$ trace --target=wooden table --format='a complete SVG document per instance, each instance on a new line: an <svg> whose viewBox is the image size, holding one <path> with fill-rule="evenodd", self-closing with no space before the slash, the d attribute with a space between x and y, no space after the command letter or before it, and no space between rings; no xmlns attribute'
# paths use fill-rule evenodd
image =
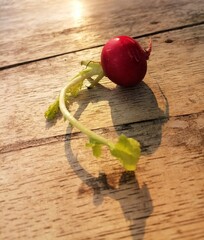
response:
<svg viewBox="0 0 204 240"><path fill-rule="evenodd" d="M0 240L29 239L43 240L48 239L118 239L204 239L204 160L203 155L204 111L204 56L204 0L174 0L120 0L91 0L36 0L6 1L0 0L0 165ZM122 133L139 140L142 146L142 154L136 172L127 173L104 148L102 157L98 159L92 156L91 150L85 146L88 138L76 129L71 129L62 118L52 123L47 123L44 118L44 112L49 104L53 101L66 81L81 71L80 60L99 60L102 47L108 39L117 35L129 35L138 40L144 47L148 45L149 37L153 42L153 51L148 64L148 72L143 83L134 88L127 89L119 88L105 77L95 89L87 90L85 85L70 109L74 116L91 129L105 137L114 139Z"/></svg>

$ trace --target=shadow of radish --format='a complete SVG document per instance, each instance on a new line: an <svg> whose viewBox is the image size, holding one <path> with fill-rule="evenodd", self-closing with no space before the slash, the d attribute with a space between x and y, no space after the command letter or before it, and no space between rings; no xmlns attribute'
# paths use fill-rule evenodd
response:
<svg viewBox="0 0 204 240"><path fill-rule="evenodd" d="M148 155L154 152L159 146L161 142L162 132L162 126L168 119L168 102L166 105L166 112L164 113L159 107L155 96L151 89L144 82L133 88L125 89L118 87L110 90L98 84L95 89L89 90L84 90L76 100L79 106L73 117L78 119L91 101L93 102L97 101L98 102L105 100L109 102L112 120L115 130L120 136L121 132L130 137L136 138L141 144L142 148L142 155ZM79 196L89 193L93 194L93 201L96 206L100 205L103 201L104 197L109 197L119 202L125 218L129 221L129 229L134 240L138 240L143 239L145 228L146 220L151 214L153 210L153 206L149 190L146 184L140 187L135 172L118 171L114 174L108 174L104 172L100 172L97 178L90 173L82 166L73 152L71 146L71 139L70 134L67 134L67 139L65 143L65 151L70 165L77 175L82 181L82 183L78 190ZM117 187L110 184L108 180L111 177L119 179ZM67 132L70 133L70 129L69 126Z"/></svg>

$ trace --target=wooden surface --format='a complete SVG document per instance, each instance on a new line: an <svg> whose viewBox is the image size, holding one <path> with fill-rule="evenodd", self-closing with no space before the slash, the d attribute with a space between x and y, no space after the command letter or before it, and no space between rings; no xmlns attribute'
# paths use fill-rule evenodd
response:
<svg viewBox="0 0 204 240"><path fill-rule="evenodd" d="M79 51L96 46L102 45L111 37L117 35L125 34L136 37L143 35L150 35L164 30L177 28L194 24L199 24L204 21L204 16L203 12L204 4L202 0L191 1L189 0L157 0L132 0L124 1L112 0L108 1L100 0L95 1L85 0L42 0L23 0L19 1L16 0L12 1L1 1L0 9L1 13L0 18L1 22L0 43L0 63L1 67L44 58L71 52Z"/></svg>
<svg viewBox="0 0 204 240"><path fill-rule="evenodd" d="M0 157L0 240L15 239L80 239L159 239L204 239L204 233L204 136L204 72L203 68L204 32L203 22L204 18L204 2L199 0L195 1L184 0L174 1L133 0L121 1L110 0L88 1L58 1L54 0L34 1L24 0L20 1L0 1ZM95 89L87 90L85 86L70 111L83 123L98 133L113 140L121 133L138 139L142 146L142 154L137 170L133 173L126 173L104 147L101 159L93 158L90 149L84 147L88 139L76 129L71 129L61 117L53 123L46 123L43 114L47 107L54 99L66 81L75 75L81 68L79 62L84 59L98 60L103 45L111 36L126 34L136 38L143 46L147 46L150 36L153 42L153 51L148 64L148 72L143 83L133 89L118 88L105 77Z"/></svg>

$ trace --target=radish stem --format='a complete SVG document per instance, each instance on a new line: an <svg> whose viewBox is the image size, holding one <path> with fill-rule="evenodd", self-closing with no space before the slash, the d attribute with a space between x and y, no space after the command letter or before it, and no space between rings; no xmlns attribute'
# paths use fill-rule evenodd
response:
<svg viewBox="0 0 204 240"><path fill-rule="evenodd" d="M79 82L83 81L83 77L79 76L69 83L61 90L59 100L59 106L61 111L63 115L71 124L77 128L82 132L91 138L102 144L106 145L111 148L112 144L106 139L99 135L95 133L86 127L77 120L71 114L68 110L66 106L66 94L71 87ZM94 86L93 84L90 85ZM98 79L97 80L98 82Z"/></svg>

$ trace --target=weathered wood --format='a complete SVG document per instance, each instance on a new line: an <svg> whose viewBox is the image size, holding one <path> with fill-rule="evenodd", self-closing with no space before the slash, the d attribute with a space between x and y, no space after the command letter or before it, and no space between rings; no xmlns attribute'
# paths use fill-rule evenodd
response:
<svg viewBox="0 0 204 240"><path fill-rule="evenodd" d="M90 150L84 147L86 140L79 135L74 135L68 142L58 142L6 153L0 155L1 160L0 191L0 240L15 239L91 239L178 239L192 240L204 239L204 203L203 146L204 114L195 114L190 116L173 117L166 123L161 120L132 124L122 128L107 128L104 135L113 137L122 133L132 137L140 138L143 146L143 153L136 174L130 173L126 175L115 160L104 151L103 157L98 161L91 155Z"/></svg>
<svg viewBox="0 0 204 240"><path fill-rule="evenodd" d="M195 1L183 0L163 0L93 1L55 0L31 1L27 0L1 1L0 8L0 175L0 240L83 239L115 239L152 240L175 239L196 240L204 239L204 162L204 116L203 51L204 46L203 15L204 2L200 0ZM83 59L99 60L102 45L112 36L122 34L139 37L143 47L148 44L148 37L152 36L153 50L148 66L148 73L143 84L135 88L125 89L117 87L106 78L93 90L84 89L69 109L81 122L105 137L115 140L121 133L139 140L142 147L142 155L136 172L126 173L104 147L102 157L98 159L94 158L91 149L84 147L88 139L75 129L68 129L62 118L53 123L46 124L43 114L49 103L54 99L65 82L76 74L80 69L79 63Z"/></svg>
<svg viewBox="0 0 204 240"><path fill-rule="evenodd" d="M72 105L70 109L81 122L93 129L161 118L168 118L168 114L164 112L169 107L169 116L175 116L203 112L204 101L203 96L203 54L201 50L203 47L203 27L199 26L163 34L153 37L153 52L149 64L149 73L145 79L145 83L138 87L130 89L115 88L115 85L105 78L97 88L92 90L84 90L77 99L77 102ZM65 134L67 125L62 118L53 124L46 124L44 117L44 112L47 107L54 99L66 81L67 77L71 79L80 69L79 63L85 56L88 59L99 59L99 54L102 48L98 48L56 58L25 65L0 72L1 85L0 92L0 98L2 103L0 107L0 138L1 152L8 151L10 144L14 144L11 148L18 148L18 143L24 141L33 140L56 136ZM172 39L172 43L165 43L168 38ZM164 93L168 101L168 107L163 95Z"/></svg>
<svg viewBox="0 0 204 240"><path fill-rule="evenodd" d="M108 39L116 35L126 34L132 36L137 36L151 32L155 32L190 24L196 24L203 21L203 12L204 4L202 0L193 1L187 0L156 1L152 0L136 0L121 1L115 0L103 1L105 0L91 1L87 0L83 1L51 0L42 1L38 0L35 1L25 0L19 1L1 1L0 12L0 67L37 59L59 54L100 45L105 43Z"/></svg>

